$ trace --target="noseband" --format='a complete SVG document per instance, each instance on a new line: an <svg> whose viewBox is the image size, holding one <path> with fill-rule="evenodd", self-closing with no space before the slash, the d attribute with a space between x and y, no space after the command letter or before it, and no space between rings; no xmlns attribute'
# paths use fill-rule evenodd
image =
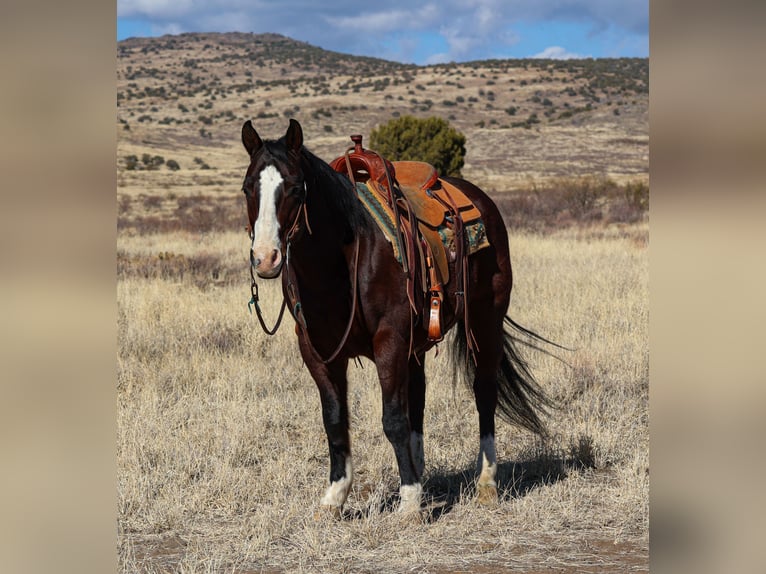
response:
<svg viewBox="0 0 766 574"><path fill-rule="evenodd" d="M292 306L292 314L303 333L306 341L316 356L326 364L334 360L338 355L348 339L355 314L357 305L358 277L358 265L360 245L359 236L355 236L355 250L352 271L352 303L350 315L343 335L337 347L328 359L323 359L311 342L308 332L296 280L290 266L290 249L292 241L305 229L312 236L312 231L309 223L306 203L307 187L304 180L304 193L294 221L285 238L284 268L287 275L287 283L286 290ZM288 300L284 296L277 320L273 327L269 329L266 324L259 303L258 287L251 263L250 267L251 283L251 299L248 303L248 309L252 315L252 307L255 307L257 317L263 330L267 335L272 336L276 333L281 323ZM302 216L304 225L300 226Z"/></svg>

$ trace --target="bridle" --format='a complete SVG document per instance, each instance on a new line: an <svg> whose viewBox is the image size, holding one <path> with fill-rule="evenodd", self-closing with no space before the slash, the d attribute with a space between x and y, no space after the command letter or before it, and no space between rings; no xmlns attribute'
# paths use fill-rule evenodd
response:
<svg viewBox="0 0 766 574"><path fill-rule="evenodd" d="M283 296L283 301L275 325L269 330L264 319L263 312L259 304L259 297L258 286L253 269L252 261L249 266L251 278L251 299L248 303L248 309L252 314L252 308L255 307L258 320L263 330L267 335L272 336L277 332L282 320L286 306L286 300ZM308 221L308 217L306 207L306 201L307 187L304 180L304 192L295 218L291 227L286 235L286 246L285 253L282 254L284 258L284 266L289 266L289 262L290 246L293 239L299 230L300 215L304 215L305 226L311 236L311 229ZM253 227L248 222L248 231L252 235L253 231Z"/></svg>
<svg viewBox="0 0 766 574"><path fill-rule="evenodd" d="M269 336L273 336L281 325L288 298L291 304L291 312L307 343L315 355L325 364L332 362L339 354L348 339L356 312L358 297L358 264L360 245L359 235L355 235L355 248L352 271L352 303L350 315L343 335L337 347L327 359L323 359L311 342L306 321L304 316L296 278L290 264L291 245L294 240L303 236L304 231L312 235L311 227L309 223L306 199L308 192L307 184L304 180L304 192L294 220L285 237L284 265L280 272L284 271L287 275L287 299L283 296L282 304L275 324L270 330L267 326L259 302L258 286L252 264L250 264L251 286L251 299L248 303L248 308L251 313L254 306L256 315L263 331ZM249 224L248 229L253 229Z"/></svg>

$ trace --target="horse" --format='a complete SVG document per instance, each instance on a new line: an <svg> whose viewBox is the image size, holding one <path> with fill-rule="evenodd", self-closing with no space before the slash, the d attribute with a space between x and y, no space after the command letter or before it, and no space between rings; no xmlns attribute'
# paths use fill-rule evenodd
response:
<svg viewBox="0 0 766 574"><path fill-rule="evenodd" d="M423 498L422 479L425 468L423 430L426 385L425 354L435 344L422 328L413 327L413 314L401 265L392 254L391 245L357 197L352 181L305 148L300 122L291 118L284 136L275 140L262 140L249 119L242 127L241 139L250 161L243 181L250 235L250 271L263 279L281 279L284 298L280 319L287 301L296 326L300 354L318 388L329 451L329 481L319 506L339 518L353 482L353 466L350 446L347 372L348 362L362 356L374 362L382 394L382 427L394 451L400 478L398 513L419 512ZM495 428L496 411L511 423L544 437L547 431L542 418L552 404L518 352L516 342L525 342L511 332L511 327L543 341L547 341L507 317L513 280L507 230L497 206L480 188L462 178L443 178L463 192L480 210L490 245L468 257L467 296L456 283L454 270L444 288L443 320L446 331L457 325L452 351L455 373L464 377L473 390L479 421L476 493L480 504L497 503ZM461 303L469 312L459 316Z"/></svg>

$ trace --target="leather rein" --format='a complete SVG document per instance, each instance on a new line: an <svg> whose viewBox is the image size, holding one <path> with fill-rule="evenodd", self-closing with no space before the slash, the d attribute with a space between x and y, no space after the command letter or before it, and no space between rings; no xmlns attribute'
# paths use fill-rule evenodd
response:
<svg viewBox="0 0 766 574"><path fill-rule="evenodd" d="M348 339L356 312L358 297L358 265L360 246L359 235L355 236L355 248L352 275L352 302L350 315L343 335L337 347L327 359L323 359L311 342L309 335L297 285L297 281L290 266L290 249L293 238L302 230L300 224L302 218L306 231L311 235L312 231L309 223L306 202L307 187L304 181L304 196L295 219L286 236L286 250L284 262L284 269L287 274L287 294L290 299L292 307L292 314L313 353L325 364L332 362L340 353ZM288 300L283 296L282 304L275 324L271 329L267 327L259 301L258 286L251 263L250 267L251 283L251 299L248 303L248 308L252 314L252 306L256 311L256 315L263 330L268 336L273 336L280 327Z"/></svg>

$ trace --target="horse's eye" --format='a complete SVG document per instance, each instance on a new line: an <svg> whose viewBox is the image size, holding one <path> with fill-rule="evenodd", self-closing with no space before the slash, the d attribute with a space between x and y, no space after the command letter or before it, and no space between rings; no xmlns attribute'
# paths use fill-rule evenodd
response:
<svg viewBox="0 0 766 574"><path fill-rule="evenodd" d="M254 186L254 182L252 178L249 176L244 179L242 190L244 194L248 196L252 195Z"/></svg>

